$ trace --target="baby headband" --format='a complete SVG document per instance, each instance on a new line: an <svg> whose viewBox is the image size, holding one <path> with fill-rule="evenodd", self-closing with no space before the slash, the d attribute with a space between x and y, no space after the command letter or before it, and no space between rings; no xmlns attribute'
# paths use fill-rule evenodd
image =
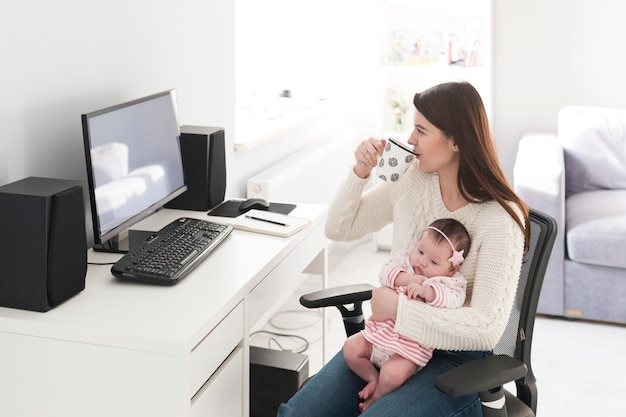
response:
<svg viewBox="0 0 626 417"><path fill-rule="evenodd" d="M464 250L458 251L455 248L451 241L446 235L444 232L437 228L432 226L428 226L428 229L431 229L436 231L443 236L450 245L453 251L453 252L452 256L447 260L452 263L453 266L457 266L461 264L464 260L463 254Z"/></svg>

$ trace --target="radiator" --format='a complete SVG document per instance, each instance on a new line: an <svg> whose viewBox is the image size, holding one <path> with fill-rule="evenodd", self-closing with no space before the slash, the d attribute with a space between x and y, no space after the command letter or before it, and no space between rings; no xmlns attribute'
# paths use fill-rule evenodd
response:
<svg viewBox="0 0 626 417"><path fill-rule="evenodd" d="M247 198L260 197L269 201L320 204L329 204L334 197L339 186L345 179L354 162L354 152L359 141L357 129L344 129L339 132L319 140L286 158L282 161L250 178L247 182Z"/></svg>

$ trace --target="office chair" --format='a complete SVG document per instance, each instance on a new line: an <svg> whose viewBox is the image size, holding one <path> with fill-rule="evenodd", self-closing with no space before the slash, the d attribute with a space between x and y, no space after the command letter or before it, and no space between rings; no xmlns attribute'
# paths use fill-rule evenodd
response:
<svg viewBox="0 0 626 417"><path fill-rule="evenodd" d="M479 392L482 403L484 417L534 417L537 409L537 391L536 382L531 365L531 349L534 324L538 300L546 268L556 236L557 224L553 218L534 209L530 209L530 224L531 228L529 249L524 257L514 306L505 332L493 352L493 356L480 359L470 362L444 373L435 379L435 386L449 396L457 397ZM366 284L356 284L327 289L303 295L300 299L300 303L307 308L316 308L333 306L338 308L342 315L347 337L363 329L365 324L361 303L371 298L372 285ZM515 381L516 396L506 390L502 385Z"/></svg>

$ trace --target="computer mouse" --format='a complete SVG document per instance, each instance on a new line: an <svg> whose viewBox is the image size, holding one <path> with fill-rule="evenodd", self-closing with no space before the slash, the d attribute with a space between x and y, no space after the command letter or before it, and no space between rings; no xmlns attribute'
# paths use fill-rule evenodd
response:
<svg viewBox="0 0 626 417"><path fill-rule="evenodd" d="M268 208L270 204L269 202L262 198L256 197L258 198L251 198L244 201L240 203L238 207L240 211L246 211L252 209L256 209L263 210Z"/></svg>

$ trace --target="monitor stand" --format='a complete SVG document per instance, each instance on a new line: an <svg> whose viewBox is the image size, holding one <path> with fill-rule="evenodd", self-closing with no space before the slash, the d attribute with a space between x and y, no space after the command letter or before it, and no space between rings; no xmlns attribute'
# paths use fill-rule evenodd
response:
<svg viewBox="0 0 626 417"><path fill-rule="evenodd" d="M126 253L139 245L155 233L152 231L130 230L121 233L101 244L94 244L93 250L97 252Z"/></svg>

